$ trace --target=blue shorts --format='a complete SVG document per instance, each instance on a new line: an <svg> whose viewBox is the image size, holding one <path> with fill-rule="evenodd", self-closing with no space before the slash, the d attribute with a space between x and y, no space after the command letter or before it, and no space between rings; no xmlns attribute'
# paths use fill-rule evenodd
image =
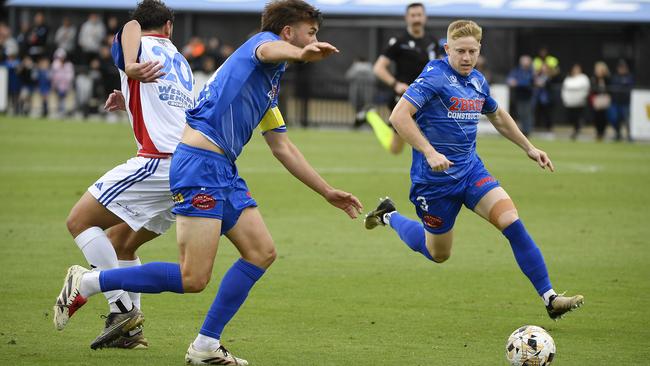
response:
<svg viewBox="0 0 650 366"><path fill-rule="evenodd" d="M186 145L181 143L173 154L170 171L170 188L173 194L174 206L172 212L178 215L194 217L204 217L222 220L221 234L225 233L234 227L243 210L248 207L256 207L257 203L252 197L245 181L239 176L236 166L223 155L218 153Z"/></svg>
<svg viewBox="0 0 650 366"><path fill-rule="evenodd" d="M417 214L426 230L434 234L442 234L450 231L453 227L457 216L463 204L468 208L473 210L482 197L491 190L501 185L487 170L479 158L475 165L460 181L448 184L413 183L410 192L410 200L415 205Z"/></svg>

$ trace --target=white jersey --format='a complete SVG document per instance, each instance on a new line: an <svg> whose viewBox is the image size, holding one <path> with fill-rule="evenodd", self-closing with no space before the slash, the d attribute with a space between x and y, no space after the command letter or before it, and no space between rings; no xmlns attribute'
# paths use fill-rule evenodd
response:
<svg viewBox="0 0 650 366"><path fill-rule="evenodd" d="M138 156L153 158L163 158L171 155L180 141L185 124L185 110L194 107L194 81L192 72L188 63L169 39L161 35L148 35L141 37L141 45L138 55L138 62L159 61L163 66L161 71L166 74L154 83L144 83L128 78L124 70L125 64L121 41L122 29L115 36L112 47L112 52L115 63L120 71L121 81L121 89L125 99L127 111L138 147Z"/></svg>

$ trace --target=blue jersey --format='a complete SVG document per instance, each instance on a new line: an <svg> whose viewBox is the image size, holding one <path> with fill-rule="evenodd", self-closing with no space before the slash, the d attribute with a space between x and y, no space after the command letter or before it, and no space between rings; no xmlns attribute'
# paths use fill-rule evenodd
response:
<svg viewBox="0 0 650 366"><path fill-rule="evenodd" d="M476 140L478 121L481 115L495 112L499 106L490 95L489 87L483 75L474 69L468 76L463 76L454 70L446 58L429 62L419 76L410 86L403 97L417 108L415 118L417 125L434 148L454 163L446 172L434 172L428 164L423 154L414 149L411 170L411 180L415 183L444 183L460 181L479 160L476 154Z"/></svg>
<svg viewBox="0 0 650 366"><path fill-rule="evenodd" d="M279 36L271 32L263 32L255 35L237 49L211 77L199 96L199 100L196 107L186 112L186 121L190 127L200 132L211 141L220 147L231 162L235 161L241 152L244 146L251 138L253 132L269 109L277 105L280 79L285 70L286 63L271 64L261 62L256 55L256 49L263 43L280 40ZM284 131L284 126L275 131Z"/></svg>

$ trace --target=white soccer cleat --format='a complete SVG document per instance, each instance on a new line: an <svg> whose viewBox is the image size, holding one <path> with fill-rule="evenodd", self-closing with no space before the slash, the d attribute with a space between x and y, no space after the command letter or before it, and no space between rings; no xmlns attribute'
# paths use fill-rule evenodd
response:
<svg viewBox="0 0 650 366"><path fill-rule="evenodd" d="M249 365L248 361L238 358L233 355L222 346L221 346L215 351L209 351L205 352L196 350L193 346L193 344L190 344L185 357L186 364L191 365L217 365L240 366L245 366Z"/></svg>
<svg viewBox="0 0 650 366"><path fill-rule="evenodd" d="M79 292L82 277L86 273L91 272L87 269L78 265L74 265L69 268L64 281L63 287L59 295L53 308L54 312L53 320L56 329L61 331L65 327L70 317L82 306L87 302L87 299L82 296Z"/></svg>

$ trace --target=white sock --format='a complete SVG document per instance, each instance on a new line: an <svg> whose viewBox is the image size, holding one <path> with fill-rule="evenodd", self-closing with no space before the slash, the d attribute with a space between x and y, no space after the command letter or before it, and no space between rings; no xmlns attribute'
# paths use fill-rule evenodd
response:
<svg viewBox="0 0 650 366"><path fill-rule="evenodd" d="M220 346L220 341L217 339L200 334L199 333L193 343L194 348L198 351L205 352L216 351Z"/></svg>
<svg viewBox="0 0 650 366"><path fill-rule="evenodd" d="M92 271L83 275L82 277L79 291L81 295L86 298L101 292L101 289L99 281L99 277L100 271Z"/></svg>
<svg viewBox="0 0 650 366"><path fill-rule="evenodd" d="M382 218L382 220L385 224L390 226L390 221L391 215L396 211L390 211L392 212L385 213Z"/></svg>
<svg viewBox="0 0 650 366"><path fill-rule="evenodd" d="M546 306L548 306L549 305L550 297L554 295L558 295L556 293L553 289L551 289L547 291L542 295L542 298Z"/></svg>
<svg viewBox="0 0 650 366"><path fill-rule="evenodd" d="M86 259L91 266L100 270L118 268L119 265L115 251L105 232L100 227L92 227L79 234L74 240L83 253ZM108 301L111 312L125 312L131 310L133 305L127 293L121 290L105 292L104 294Z"/></svg>
<svg viewBox="0 0 650 366"><path fill-rule="evenodd" d="M140 260L137 256L135 260L118 260L119 266L120 268L124 268L142 265ZM143 309L141 307L141 295L140 293L128 292L128 295L133 305L139 309Z"/></svg>

